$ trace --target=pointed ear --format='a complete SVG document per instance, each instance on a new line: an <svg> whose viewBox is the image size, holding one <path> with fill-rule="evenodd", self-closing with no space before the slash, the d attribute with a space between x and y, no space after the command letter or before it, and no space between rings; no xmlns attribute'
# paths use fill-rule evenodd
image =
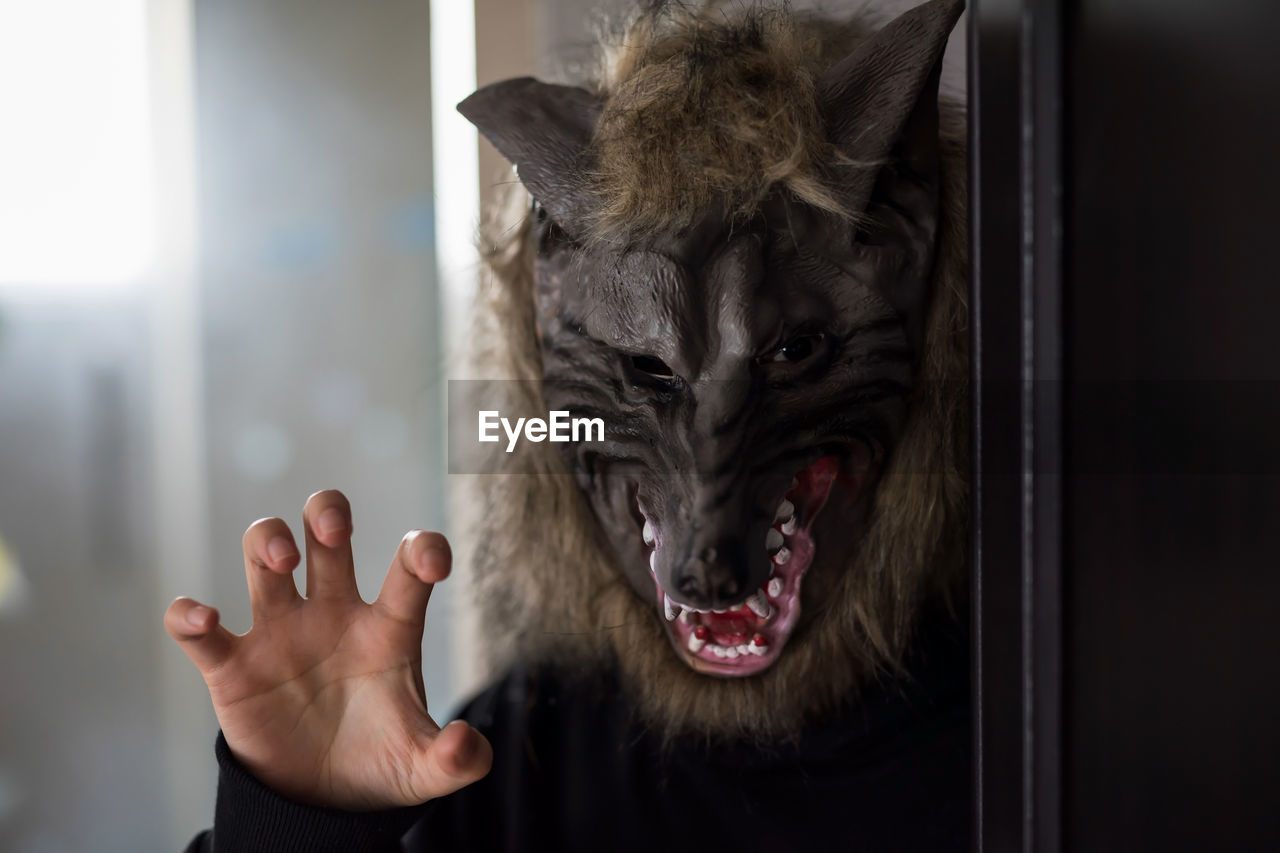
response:
<svg viewBox="0 0 1280 853"><path fill-rule="evenodd" d="M543 83L527 76L484 86L461 102L457 108L516 167L517 175L535 198L561 227L573 234L585 220L587 199L582 178L584 167L583 158L600 113L600 100L585 89Z"/></svg>
<svg viewBox="0 0 1280 853"><path fill-rule="evenodd" d="M895 156L926 182L936 185L938 133L937 91L942 57L949 35L964 8L963 0L933 0L907 11L883 27L824 75L820 89L820 101L830 137L846 155L859 162L886 162ZM849 186L846 202L854 211L862 211L869 201L878 170L860 169Z"/></svg>

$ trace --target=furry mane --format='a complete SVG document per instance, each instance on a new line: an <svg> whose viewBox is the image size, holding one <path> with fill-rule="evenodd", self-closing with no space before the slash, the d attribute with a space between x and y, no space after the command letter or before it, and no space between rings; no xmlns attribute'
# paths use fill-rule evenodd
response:
<svg viewBox="0 0 1280 853"><path fill-rule="evenodd" d="M516 450L523 474L474 477L463 508L466 528L474 534L473 587L485 626L487 666L496 671L518 656L530 663L602 668L617 662L643 721L670 734L772 738L793 735L806 720L832 711L878 674L899 670L924 605L963 593L968 543L968 351L966 177L963 113L944 99L941 110L940 229L924 345L906 427L876 490L867 532L827 603L806 602L808 615L775 665L758 676L722 680L695 673L672 653L656 611L629 586L580 487L550 445L525 442ZM830 187L844 165L825 138L814 94L814 78L873 32L866 16L839 22L808 14L753 9L693 11L683 6L658 5L633 18L621 39L603 49L602 71L588 85L607 99L595 140L598 184L610 198L594 227L608 235L633 236L684 221L716 197L729 199L734 212L751 210L770 192L787 191L817 208L839 211ZM546 411L539 388L542 366L534 315L532 222L527 198L517 184L513 204L523 211L517 224L494 216L481 235L486 268L477 310L475 376L507 380L513 408Z"/></svg>
<svg viewBox="0 0 1280 853"><path fill-rule="evenodd" d="M595 237L638 239L663 229L686 227L714 202L726 204L730 216L749 216L778 185L812 207L850 217L831 188L839 170L864 165L851 163L826 137L824 121L818 109L817 84L822 72L849 53L871 30L858 21L830 30L820 18L774 9L743 8L732 14L720 9L693 10L682 4L655 4L635 16L619 38L604 40L597 91L607 99L592 142L593 188L599 201L593 229Z"/></svg>

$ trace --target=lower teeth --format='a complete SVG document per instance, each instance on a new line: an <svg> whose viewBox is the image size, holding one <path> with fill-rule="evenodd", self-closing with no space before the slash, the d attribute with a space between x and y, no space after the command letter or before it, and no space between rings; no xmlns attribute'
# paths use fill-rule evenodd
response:
<svg viewBox="0 0 1280 853"><path fill-rule="evenodd" d="M761 656L767 651L767 647L748 643L739 644L735 646L727 646L711 643L706 646L717 658L728 659L734 659L750 655ZM691 650L695 650L694 645L696 641L698 651L703 647L702 642L691 636L689 646Z"/></svg>

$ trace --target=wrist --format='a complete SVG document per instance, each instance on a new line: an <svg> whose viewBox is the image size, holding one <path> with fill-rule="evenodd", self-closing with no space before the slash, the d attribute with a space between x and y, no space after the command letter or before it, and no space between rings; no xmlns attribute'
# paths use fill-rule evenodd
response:
<svg viewBox="0 0 1280 853"><path fill-rule="evenodd" d="M354 850L398 849L398 840L423 814L423 805L358 812L299 802L266 785L238 760L220 731L215 748L219 766L219 779L215 823L215 837L219 853L261 851L322 853Z"/></svg>

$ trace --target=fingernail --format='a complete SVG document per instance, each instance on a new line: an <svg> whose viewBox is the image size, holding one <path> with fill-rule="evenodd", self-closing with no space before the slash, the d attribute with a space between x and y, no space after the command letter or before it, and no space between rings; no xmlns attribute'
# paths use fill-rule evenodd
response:
<svg viewBox="0 0 1280 853"><path fill-rule="evenodd" d="M443 549L436 545L428 545L422 549L417 558L419 568L425 571L429 571L432 567L432 562L437 559L443 553Z"/></svg>
<svg viewBox="0 0 1280 853"><path fill-rule="evenodd" d="M471 737L465 737L459 744L454 754L455 760L461 765L466 765L474 752L475 746L475 740ZM464 721L459 719L450 722L445 728L450 728L456 726L467 730L471 727Z"/></svg>
<svg viewBox="0 0 1280 853"><path fill-rule="evenodd" d="M278 563L291 557L296 554L295 548L289 540L282 536L276 536L269 541L267 548L268 556L273 563Z"/></svg>
<svg viewBox="0 0 1280 853"><path fill-rule="evenodd" d="M347 522L344 514L338 508L330 508L322 513L317 520L316 527L318 532L325 535L345 530L347 526Z"/></svg>
<svg viewBox="0 0 1280 853"><path fill-rule="evenodd" d="M187 615L186 620L191 627L199 629L203 628L206 618L211 611L208 607L201 605L197 605L189 610Z"/></svg>

